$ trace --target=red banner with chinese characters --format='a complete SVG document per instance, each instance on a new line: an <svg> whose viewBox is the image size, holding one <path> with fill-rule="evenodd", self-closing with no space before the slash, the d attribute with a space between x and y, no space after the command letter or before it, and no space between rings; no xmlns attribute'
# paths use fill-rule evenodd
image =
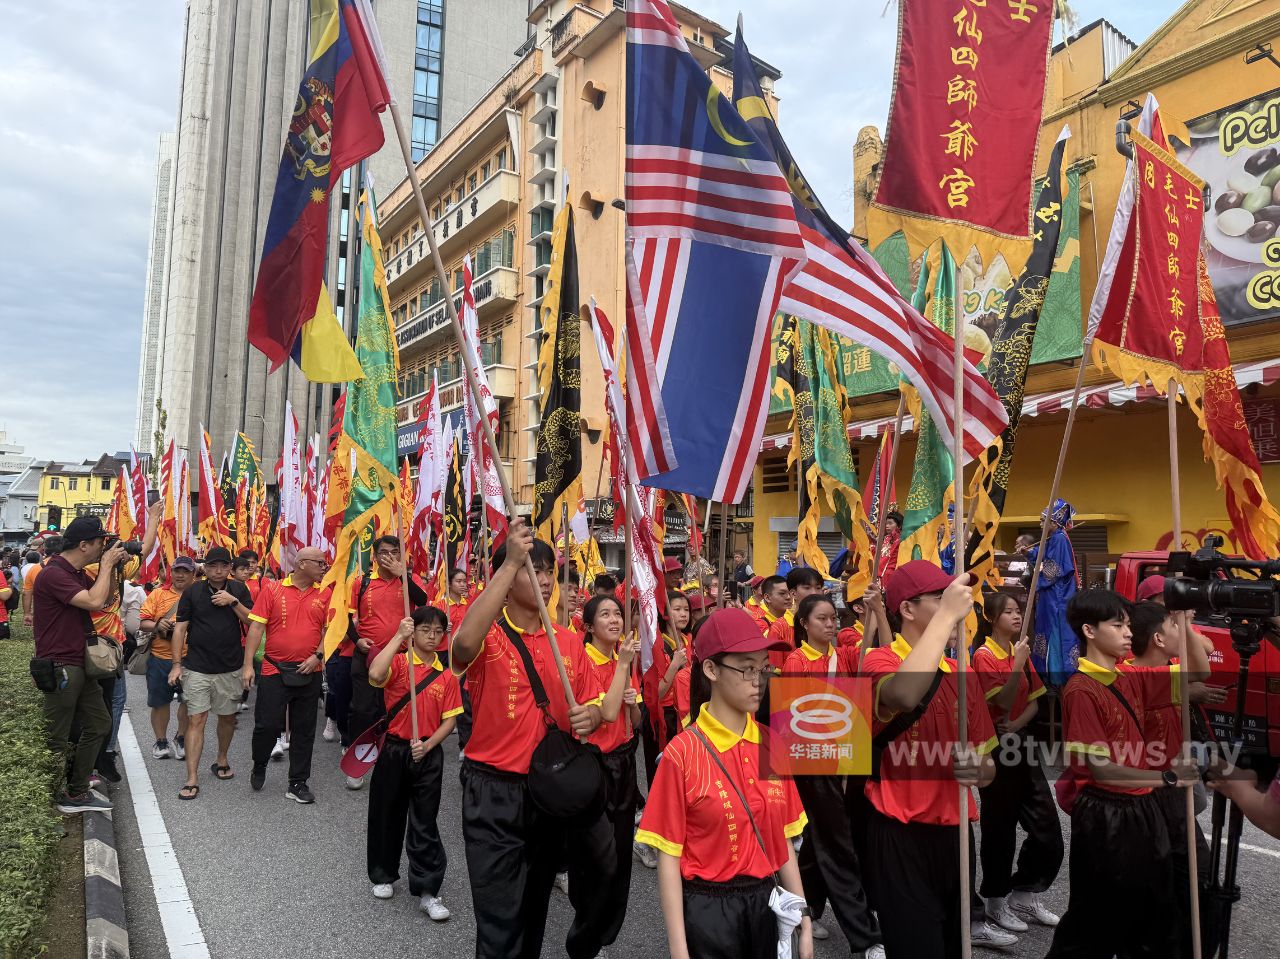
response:
<svg viewBox="0 0 1280 959"><path fill-rule="evenodd" d="M971 245L977 245L986 263L1017 240L1029 247L1033 179L1046 79L1053 14L1053 0L901 0L895 86L878 191L866 225L873 246L900 229L906 234L913 257L942 235L957 259L964 259ZM1022 266L1010 264L1012 275L1017 276Z"/></svg>
<svg viewBox="0 0 1280 959"><path fill-rule="evenodd" d="M1094 336L1094 354L1106 353L1108 364L1127 382L1131 374L1120 367L1128 366L1163 388L1171 378L1181 381L1184 373L1203 373L1204 339L1197 271L1203 220L1203 181L1151 140L1135 132L1132 137L1136 160L1131 166L1136 198L1107 301Z"/></svg>

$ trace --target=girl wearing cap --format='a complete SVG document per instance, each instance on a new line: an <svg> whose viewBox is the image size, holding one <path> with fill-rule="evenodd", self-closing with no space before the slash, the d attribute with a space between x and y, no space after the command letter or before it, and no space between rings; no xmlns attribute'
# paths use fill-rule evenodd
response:
<svg viewBox="0 0 1280 959"><path fill-rule="evenodd" d="M615 941L625 919L632 867L632 837L639 794L635 761L642 696L632 667L640 643L635 637L623 642L623 608L613 596L596 596L588 602L581 613L586 632L585 649L599 688L607 690L601 706L603 721L588 740L599 749L607 783L607 801L603 816L605 825L571 833L567 841L569 894L576 913L574 927L570 934L575 954L594 956Z"/></svg>
<svg viewBox="0 0 1280 959"><path fill-rule="evenodd" d="M819 917L828 899L853 952L865 952L868 957L882 957L879 929L865 894L844 795L844 782L834 773L829 775L796 775L794 780L809 820L798 857L801 877L813 912ZM853 675L856 671L856 646L837 647L838 618L834 604L826 594L818 593L802 598L795 613L794 649L786 659L783 675L797 676Z"/></svg>
<svg viewBox="0 0 1280 959"><path fill-rule="evenodd" d="M768 903L776 882L795 895L803 895L793 840L808 822L793 781L774 778L767 765L768 734L754 722L763 684L769 680L768 650L772 647L748 614L738 609L721 609L709 616L695 639L691 689L692 721L665 749L637 834L637 840L659 851L659 890L672 959L773 959L778 953L778 921ZM806 914L798 927L799 957L811 959L813 952L811 925Z"/></svg>
<svg viewBox="0 0 1280 959"><path fill-rule="evenodd" d="M995 751L996 771L994 780L981 790L980 820L983 840L980 850L982 870L981 892L988 920L1013 933L1027 932L1029 921L1055 927L1060 919L1040 902L1039 894L1048 889L1056 878L1065 852L1057 810L1039 761L1035 761L1021 733L1036 716L1045 687L1029 664L1030 642L1019 639L1023 615L1018 600L1009 593L997 592L987 595L984 606L985 621L990 624L990 636L973 651L972 662L995 726L1002 739L1002 748ZM1027 832L1014 871L1014 855L1019 824Z"/></svg>

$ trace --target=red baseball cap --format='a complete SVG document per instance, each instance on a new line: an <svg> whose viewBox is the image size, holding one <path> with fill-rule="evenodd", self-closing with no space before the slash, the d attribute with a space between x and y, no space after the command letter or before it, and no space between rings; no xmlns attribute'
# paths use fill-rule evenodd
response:
<svg viewBox="0 0 1280 959"><path fill-rule="evenodd" d="M711 613L700 629L694 643L694 658L698 661L703 661L719 653L749 653L767 650L790 651L792 646L784 640L771 641L764 635L754 619L745 611L735 608L722 608Z"/></svg>
<svg viewBox="0 0 1280 959"><path fill-rule="evenodd" d="M691 612L699 612L711 605L713 605L711 600L700 592L694 592L687 593L687 598Z"/></svg>
<svg viewBox="0 0 1280 959"><path fill-rule="evenodd" d="M888 611L897 611L902 603L928 593L941 592L954 581L954 577L946 573L936 565L926 560L912 560L898 567L889 579L886 589L886 607Z"/></svg>
<svg viewBox="0 0 1280 959"><path fill-rule="evenodd" d="M664 562L663 568L665 572L683 572L683 566L677 557L667 557Z"/></svg>
<svg viewBox="0 0 1280 959"><path fill-rule="evenodd" d="M761 575L754 575L749 581L748 585L753 588L760 585L764 582L765 577Z"/></svg>
<svg viewBox="0 0 1280 959"><path fill-rule="evenodd" d="M1144 578L1139 584L1136 590L1136 601L1141 602L1153 600L1158 597L1162 597L1165 586L1165 577L1161 575L1151 575Z"/></svg>

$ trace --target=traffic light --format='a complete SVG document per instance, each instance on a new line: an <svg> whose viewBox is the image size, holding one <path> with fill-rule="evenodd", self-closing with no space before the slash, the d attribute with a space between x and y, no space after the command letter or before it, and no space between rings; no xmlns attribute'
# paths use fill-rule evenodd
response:
<svg viewBox="0 0 1280 959"><path fill-rule="evenodd" d="M62 506L48 506L48 530L52 532L56 532L61 528L62 512Z"/></svg>

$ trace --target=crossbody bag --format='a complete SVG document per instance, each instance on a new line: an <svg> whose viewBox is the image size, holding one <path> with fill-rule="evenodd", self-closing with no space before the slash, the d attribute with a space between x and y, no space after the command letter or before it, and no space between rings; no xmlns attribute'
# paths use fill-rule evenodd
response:
<svg viewBox="0 0 1280 959"><path fill-rule="evenodd" d="M374 766L381 752L390 724L403 709L444 673L441 669L432 669L416 685L412 694L406 693L390 707L386 715L378 720L347 747L340 760L340 767L345 774L354 778L362 778Z"/></svg>
<svg viewBox="0 0 1280 959"><path fill-rule="evenodd" d="M1071 815L1079 795L1087 781L1075 767L1068 765L1054 784L1055 799L1058 805L1066 814ZM1142 725L1135 711L1124 696L1112 683L1104 686L1116 699L1133 721L1141 737L1143 737Z"/></svg>
<svg viewBox="0 0 1280 959"><path fill-rule="evenodd" d="M527 781L531 797L537 806L548 815L558 819L584 824L594 821L603 811L607 797L607 783L598 748L591 744L583 743L557 725L549 710L549 698L522 637L504 618L501 627L522 661L535 701L545 725L544 734L532 753ZM560 655L553 636L548 636L553 655Z"/></svg>
<svg viewBox="0 0 1280 959"><path fill-rule="evenodd" d="M140 634L136 649L128 659L126 667L131 675L145 675L151 654L150 646L155 634L155 629ZM157 623L172 621L177 612L178 602L176 601Z"/></svg>

